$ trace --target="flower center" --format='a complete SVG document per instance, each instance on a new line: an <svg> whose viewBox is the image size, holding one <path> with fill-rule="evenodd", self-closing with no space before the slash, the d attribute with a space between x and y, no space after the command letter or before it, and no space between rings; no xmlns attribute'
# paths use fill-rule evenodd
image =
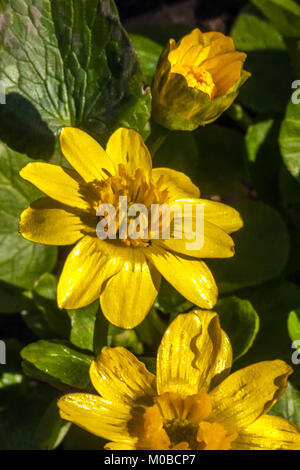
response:
<svg viewBox="0 0 300 470"><path fill-rule="evenodd" d="M138 437L138 447L156 450L186 449L187 450L226 450L230 449L232 441L237 437L236 433L229 435L226 430L221 424L209 421L209 417L212 407L209 395L204 392L194 395L188 396L184 398L175 393L168 392L154 398L154 405L147 408L143 413L136 428L136 434Z"/></svg>
<svg viewBox="0 0 300 470"><path fill-rule="evenodd" d="M217 93L217 88L214 82L212 75L208 71L204 69L200 66L195 66L175 64L171 68L171 72L176 73L183 75L186 79L189 87L195 88L209 95L210 99L213 100Z"/></svg>
<svg viewBox="0 0 300 470"><path fill-rule="evenodd" d="M142 169L137 169L133 177L126 173L125 165L119 163L118 173L104 181L95 185L94 186L99 198L99 203L97 209L102 206L104 209L99 216L99 220L106 223L106 231L108 231L110 226L114 226L115 233L115 237L128 246L148 246L151 242L151 238L158 238L156 232L162 233L162 214L153 209L166 204L169 198L167 189L161 190L164 180L162 175L157 182L147 179ZM113 206L114 210L113 212L108 211L108 205Z"/></svg>

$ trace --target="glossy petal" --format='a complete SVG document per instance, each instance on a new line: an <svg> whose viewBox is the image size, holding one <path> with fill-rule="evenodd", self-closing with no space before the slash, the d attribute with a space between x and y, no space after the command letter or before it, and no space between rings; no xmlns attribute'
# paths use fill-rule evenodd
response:
<svg viewBox="0 0 300 470"><path fill-rule="evenodd" d="M192 32L184 36L180 41L179 45L174 50L169 53L168 58L172 64L181 63L183 59L191 48L196 46L200 47L203 43L203 35L199 28L195 28ZM173 41L175 40L170 40Z"/></svg>
<svg viewBox="0 0 300 470"><path fill-rule="evenodd" d="M176 199L190 197L198 198L200 195L200 191L198 187L192 183L191 179L183 173L172 169L164 168L156 168L152 170L152 179L156 182L163 176L164 179L161 187L161 191L167 189L169 193L169 197L171 200Z"/></svg>
<svg viewBox="0 0 300 470"><path fill-rule="evenodd" d="M178 204L182 206L191 204L194 205L198 204L204 207L204 216L206 220L222 229L227 233L231 233L236 231L243 227L243 222L239 213L237 210L225 204L218 202L200 198L201 199L191 198L178 198L171 203Z"/></svg>
<svg viewBox="0 0 300 470"><path fill-rule="evenodd" d="M176 230L171 235L172 237L176 236L182 238L173 238L157 241L158 244L166 249L188 256L199 258L226 258L234 256L234 243L232 239L228 234L218 227L212 224L205 219L201 228L197 232L195 224L192 232L185 229L185 223L186 219L184 219L183 229Z"/></svg>
<svg viewBox="0 0 300 470"><path fill-rule="evenodd" d="M49 245L68 245L73 244L88 233L95 232L96 218L91 215L76 212L69 207L61 204L51 199L46 197L33 202L29 207L22 212L19 225L19 230L23 237L34 242Z"/></svg>
<svg viewBox="0 0 300 470"><path fill-rule="evenodd" d="M196 394L203 390L208 390L212 380L219 380L229 373L232 361L232 352L230 343L225 333L221 330L217 314L213 312L205 311L194 311L190 313L178 315L165 332L158 351L157 360L157 385L159 394L166 392L174 392L184 396Z"/></svg>
<svg viewBox="0 0 300 470"><path fill-rule="evenodd" d="M121 260L116 247L96 237L86 236L75 246L67 258L58 284L57 293L57 301L60 308L74 309L83 307L91 303L99 297L103 282L118 271L121 267Z"/></svg>
<svg viewBox="0 0 300 470"><path fill-rule="evenodd" d="M209 269L203 261L174 253L163 249L153 241L152 246L147 248L145 251L146 256L168 282L189 301L202 308L212 308L216 303L218 291L213 277Z"/></svg>
<svg viewBox="0 0 300 470"><path fill-rule="evenodd" d="M136 448L134 444L125 443L119 442L108 442L104 447L104 449L109 450L135 450Z"/></svg>
<svg viewBox="0 0 300 470"><path fill-rule="evenodd" d="M90 374L91 380L95 388L104 399L112 401L115 405L121 408L131 405L137 401L141 404L149 402L149 397L155 396L155 376L148 371L143 363L142 363L131 353L123 347L109 348L111 347L103 347L101 353L91 365L90 370Z"/></svg>
<svg viewBox="0 0 300 470"><path fill-rule="evenodd" d="M233 432L248 426L262 415L267 412L278 399L285 389L288 375L292 373L292 369L285 362L278 360L257 363L237 371L229 376L210 393L213 405L213 410L209 421L216 421L224 425L227 430Z"/></svg>
<svg viewBox="0 0 300 470"><path fill-rule="evenodd" d="M149 179L152 167L152 161L150 153L143 141L142 137L133 129L120 128L113 133L107 144L106 151L113 162L116 170L117 170L119 164L125 165L129 175L134 176L136 169L140 168L144 170L145 177Z"/></svg>
<svg viewBox="0 0 300 470"><path fill-rule="evenodd" d="M60 144L62 152L65 157L76 171L77 171L86 182L91 182L95 180L101 181L114 173L114 169L113 164L104 150L99 143L86 133L79 129L71 127L66 127L62 129L60 136Z"/></svg>
<svg viewBox="0 0 300 470"><path fill-rule="evenodd" d="M247 450L300 450L300 428L287 420L276 416L266 415L261 417L247 428L240 431L237 439L232 444L232 449Z"/></svg>
<svg viewBox="0 0 300 470"><path fill-rule="evenodd" d="M119 407L114 403L107 401L96 395L80 393L72 393L59 398L58 405L61 417L66 420L70 421L91 433L106 439L119 441L123 443L132 443L132 439L127 430L127 424L130 419L130 408L125 406Z"/></svg>
<svg viewBox="0 0 300 470"><path fill-rule="evenodd" d="M87 186L84 181L75 170L62 167L57 165L37 162L31 162L24 167L20 172L20 176L34 185L46 194L46 195L59 202L78 209L89 210L89 205L86 199L82 193L82 188Z"/></svg>
<svg viewBox="0 0 300 470"><path fill-rule="evenodd" d="M142 249L136 248L124 247L122 250L122 268L112 277L107 281L103 287L100 297L100 302L103 313L110 322L119 327L124 328L133 328L141 323L150 310L159 291L161 276L153 266L150 266L144 254Z"/></svg>

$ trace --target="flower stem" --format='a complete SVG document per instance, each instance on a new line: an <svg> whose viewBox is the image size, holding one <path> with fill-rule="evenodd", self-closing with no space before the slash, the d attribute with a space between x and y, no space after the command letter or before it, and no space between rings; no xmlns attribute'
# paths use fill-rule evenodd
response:
<svg viewBox="0 0 300 470"><path fill-rule="evenodd" d="M171 131L168 129L153 122L152 126L152 130L146 142L147 147L148 147L153 158L161 146L165 141Z"/></svg>
<svg viewBox="0 0 300 470"><path fill-rule="evenodd" d="M234 120L241 129L246 131L251 124L253 124L253 120L250 116L240 104L236 103L234 103L227 111L227 115L233 120Z"/></svg>

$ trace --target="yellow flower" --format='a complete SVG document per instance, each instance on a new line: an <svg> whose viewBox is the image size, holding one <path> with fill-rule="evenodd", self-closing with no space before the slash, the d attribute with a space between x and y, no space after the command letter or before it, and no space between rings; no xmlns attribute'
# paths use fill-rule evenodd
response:
<svg viewBox="0 0 300 470"><path fill-rule="evenodd" d="M266 414L284 391L288 376L293 370L282 360L260 362L244 368L229 375L232 362L232 349L228 338L220 326L218 316L215 312L195 310L187 314L179 315L171 324L163 336L157 355L157 378L132 354L122 347L113 348L105 347L90 367L91 381L99 394L72 393L59 398L58 405L62 418L70 421L92 433L111 441L106 445L106 449L150 449L154 450L177 449L207 450L248 449L300 449L300 428L284 419Z"/></svg>
<svg viewBox="0 0 300 470"><path fill-rule="evenodd" d="M191 130L214 121L232 104L236 97L239 89L251 74L243 70L243 64L247 54L236 51L232 39L218 32L203 33L198 29L194 29L191 33L183 37L178 45L174 39L170 39L159 60L152 86L153 102L153 114L157 122L170 129L185 130Z"/></svg>
<svg viewBox="0 0 300 470"><path fill-rule="evenodd" d="M184 173L164 168L153 169L150 154L137 131L120 128L110 137L105 151L94 139L81 130L68 127L62 130L60 137L61 150L74 169L66 168L46 163L32 162L21 170L20 175L40 189L48 196L32 203L21 215L19 230L23 237L34 242L50 245L76 245L67 258L58 285L57 301L60 308L74 309L85 306L99 298L103 313L111 323L124 328L133 328L141 322L149 311L159 291L161 275L190 301L203 308L212 308L217 299L217 288L212 275L202 258L221 258L233 256L233 240L228 234L240 228L242 223L238 212L224 204L199 198L199 190ZM100 218L95 214L100 203L109 203L118 210L119 196L128 196L128 206L133 203L143 203L151 211L152 204L166 203L170 206L175 203L181 208L187 203L193 207L199 204L204 210L204 243L201 249L186 250L187 239L174 239L177 225L170 233L170 239L153 239L155 234L150 233L148 238L106 239L97 238L96 229ZM194 224L194 214L189 218Z"/></svg>

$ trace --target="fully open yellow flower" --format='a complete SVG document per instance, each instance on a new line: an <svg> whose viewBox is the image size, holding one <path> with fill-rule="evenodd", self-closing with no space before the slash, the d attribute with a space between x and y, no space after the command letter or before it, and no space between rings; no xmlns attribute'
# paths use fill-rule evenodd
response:
<svg viewBox="0 0 300 470"><path fill-rule="evenodd" d="M99 395L79 393L68 394L59 399L58 404L61 416L92 433L111 441L106 445L106 449L150 449L154 450L177 449L207 450L248 449L300 449L300 428L284 419L266 414L284 391L288 376L293 370L284 362L279 360L260 362L244 368L229 375L232 361L232 349L228 338L220 327L217 313L197 310L178 316L164 334L157 356L157 378L133 355L122 347L113 348L105 347L90 367L90 378Z"/></svg>
<svg viewBox="0 0 300 470"><path fill-rule="evenodd" d="M57 299L59 307L70 309L84 307L99 298L104 315L115 325L126 328L133 328L142 321L150 309L158 292L162 275L191 302L203 308L212 308L217 299L217 288L212 275L202 258L220 258L233 256L233 241L228 234L242 227L241 219L237 211L224 204L199 198L199 190L184 173L164 168L153 169L150 154L137 131L120 128L110 137L105 151L94 139L81 130L68 127L61 132L60 141L62 152L74 169L38 162L31 163L21 170L21 176L39 188L48 196L32 203L21 215L20 232L26 239L39 243L51 245L76 245L67 258L59 281ZM187 203L193 208L198 203L204 210L204 243L201 249L186 250L186 238L174 239L177 225L173 225L170 239L154 238L154 234L150 232L148 238L133 239L129 235L123 239L99 239L95 231L100 218L95 214L100 203L109 203L118 210L118 196L127 196L128 204L141 203L151 211L152 204L176 204L180 207ZM191 212L190 220L193 226L194 216Z"/></svg>
<svg viewBox="0 0 300 470"><path fill-rule="evenodd" d="M220 116L234 101L242 84L246 81L250 74L242 69L247 54L236 51L232 38L218 32L211 32L203 33L197 28L177 42L172 38L162 53L158 64L153 82L152 92L153 96L153 113L156 120L164 126L171 129L192 130L199 126L212 122Z"/></svg>

